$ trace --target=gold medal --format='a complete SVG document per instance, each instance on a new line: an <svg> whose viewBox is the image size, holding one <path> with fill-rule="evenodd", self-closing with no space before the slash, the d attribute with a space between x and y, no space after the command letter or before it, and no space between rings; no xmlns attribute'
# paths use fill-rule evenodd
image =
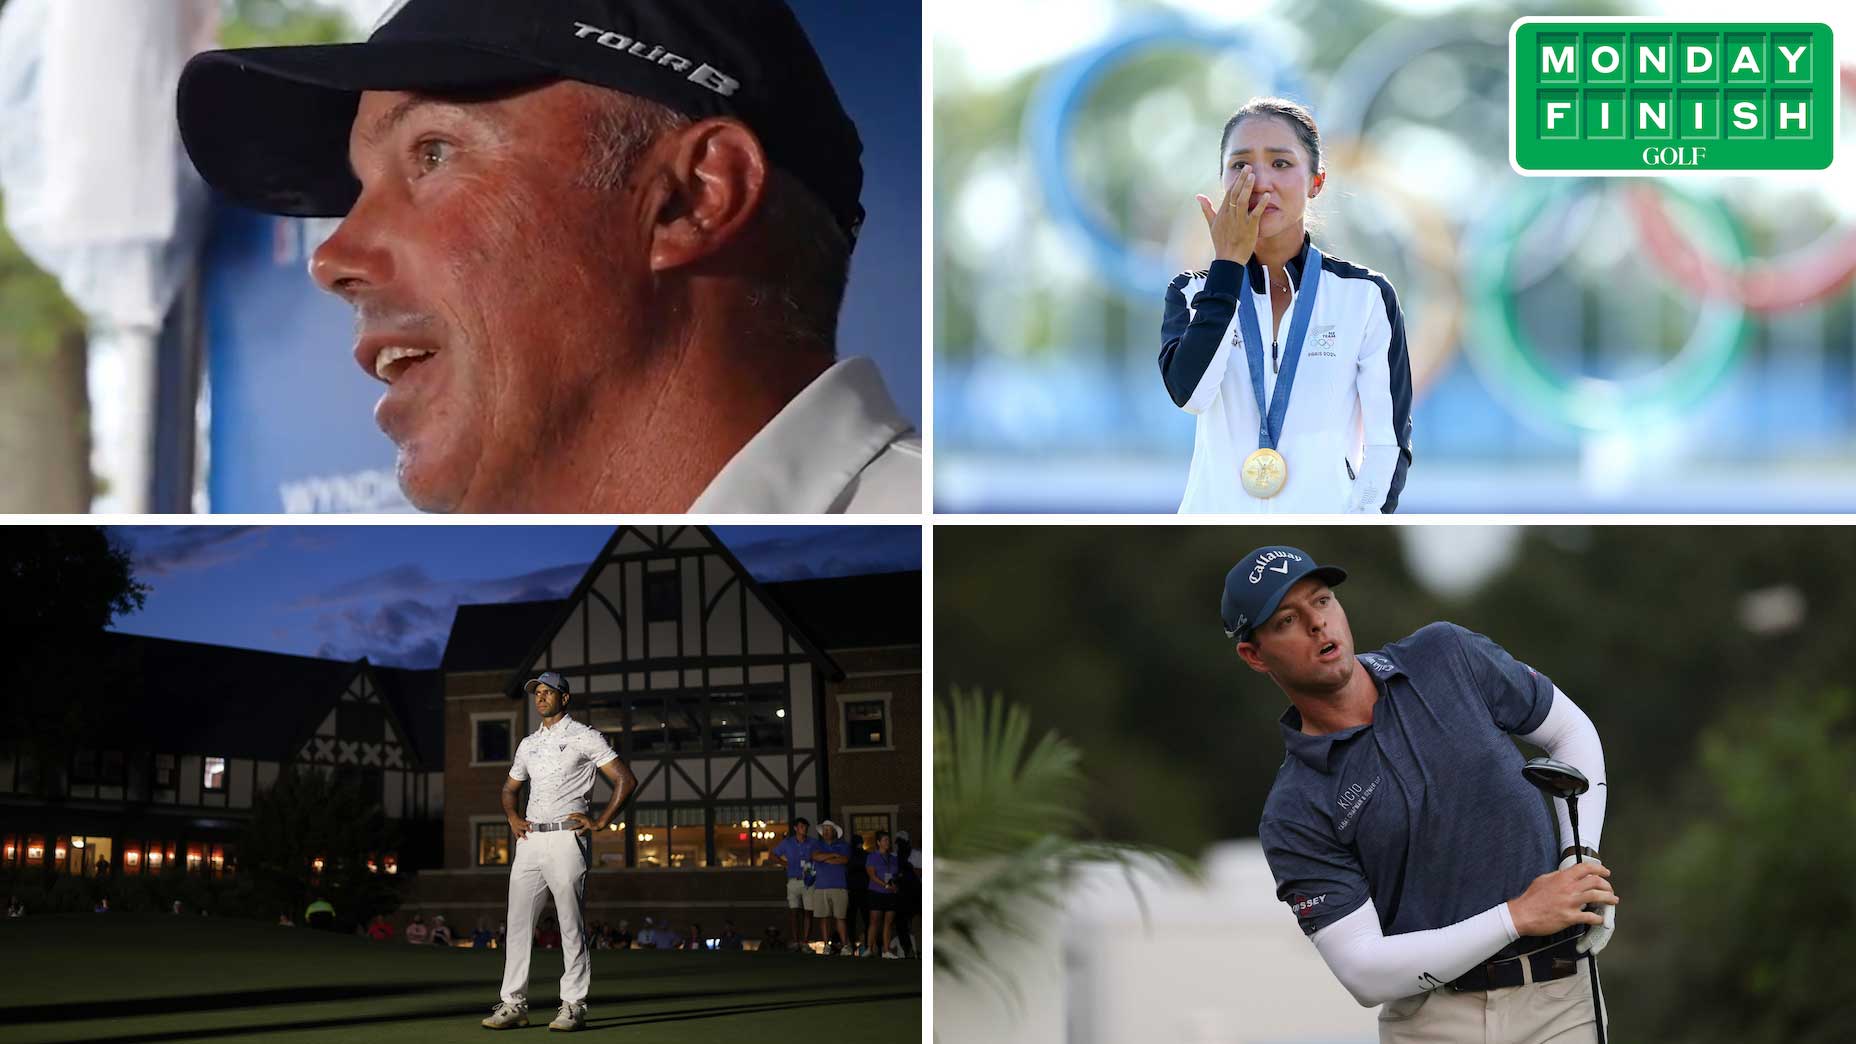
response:
<svg viewBox="0 0 1856 1044"><path fill-rule="evenodd" d="M1286 461L1280 453L1271 448L1259 448L1246 458L1241 469L1243 486L1247 493L1260 499L1268 499L1279 493L1286 482Z"/></svg>

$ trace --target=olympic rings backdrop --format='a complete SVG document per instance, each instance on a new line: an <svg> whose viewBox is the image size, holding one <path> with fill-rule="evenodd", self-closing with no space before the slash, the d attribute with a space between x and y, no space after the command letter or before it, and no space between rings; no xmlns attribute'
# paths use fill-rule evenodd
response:
<svg viewBox="0 0 1856 1044"><path fill-rule="evenodd" d="M1178 504L1191 452L1194 419L1172 407L1156 371L1162 292L1172 275L1208 263L1208 236L1192 196L1217 189L1216 137L1230 111L1251 95L1282 94L1309 105L1322 129L1328 186L1310 209L1323 250L1384 272L1401 292L1414 375L1415 462L1401 507L1405 512L1724 511L1856 511L1856 182L1844 164L1817 175L1658 179L1523 179L1507 165L1508 25L1533 9L1474 4L1426 18L1362 2L1268 7L1250 15L1222 6L1084 0L1052 20L1046 4L992 0L938 9L934 43L936 509L940 511L1170 511ZM1828 3L1783 17L1828 22L1839 36L1844 108L1856 103L1855 20ZM1563 13L1700 16L1652 3Z"/></svg>

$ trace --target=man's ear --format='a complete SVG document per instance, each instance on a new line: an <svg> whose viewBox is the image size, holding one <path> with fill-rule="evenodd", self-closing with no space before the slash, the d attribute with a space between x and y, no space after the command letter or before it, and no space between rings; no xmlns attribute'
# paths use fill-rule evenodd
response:
<svg viewBox="0 0 1856 1044"><path fill-rule="evenodd" d="M1258 645L1251 641L1239 641L1235 648L1241 659L1254 671L1261 673L1268 673L1268 669L1261 658Z"/></svg>
<svg viewBox="0 0 1856 1044"><path fill-rule="evenodd" d="M669 153L662 161L668 193L654 218L650 258L653 271L665 271L693 264L721 250L737 238L759 210L764 197L768 172L765 152L757 137L741 122L719 118L699 122L673 135Z"/></svg>

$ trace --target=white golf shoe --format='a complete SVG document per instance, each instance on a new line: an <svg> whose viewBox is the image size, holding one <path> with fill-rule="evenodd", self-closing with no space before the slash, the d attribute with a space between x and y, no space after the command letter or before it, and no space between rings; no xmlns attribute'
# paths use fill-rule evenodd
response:
<svg viewBox="0 0 1856 1044"><path fill-rule="evenodd" d="M480 1022L483 1027L495 1030L499 1030L528 1026L527 1006L499 1002L490 1015Z"/></svg>
<svg viewBox="0 0 1856 1044"><path fill-rule="evenodd" d="M586 1005L563 1002L555 1018L549 1023L548 1028L552 1031L576 1031L584 1028L585 1022Z"/></svg>

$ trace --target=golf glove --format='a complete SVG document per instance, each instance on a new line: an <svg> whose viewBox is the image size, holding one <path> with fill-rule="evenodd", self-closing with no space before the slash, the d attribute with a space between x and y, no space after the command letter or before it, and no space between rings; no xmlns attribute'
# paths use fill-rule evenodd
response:
<svg viewBox="0 0 1856 1044"><path fill-rule="evenodd" d="M1586 932L1577 942L1577 950L1581 953L1597 954L1607 945L1613 934L1616 910L1616 906L1607 904L1598 908L1604 919L1602 924L1588 926ZM1560 862L1559 869L1563 870L1574 865L1578 860L1576 855L1568 855ZM1586 855L1583 862L1594 863L1601 866L1605 865L1596 856Z"/></svg>

